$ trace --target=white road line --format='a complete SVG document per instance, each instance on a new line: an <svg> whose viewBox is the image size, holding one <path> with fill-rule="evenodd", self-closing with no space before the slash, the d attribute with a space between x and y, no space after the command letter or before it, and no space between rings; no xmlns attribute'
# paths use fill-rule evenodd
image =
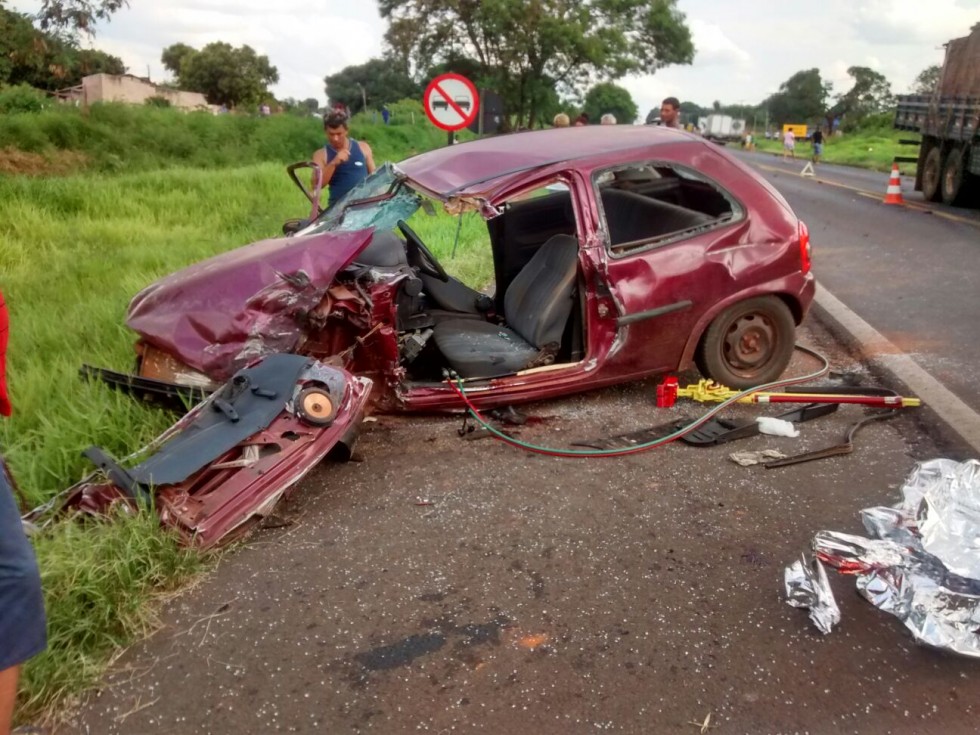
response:
<svg viewBox="0 0 980 735"><path fill-rule="evenodd" d="M892 373L960 436L980 458L980 416L908 356L818 283L815 303L821 309L856 341L858 345L874 346L874 351L863 355L866 359Z"/></svg>

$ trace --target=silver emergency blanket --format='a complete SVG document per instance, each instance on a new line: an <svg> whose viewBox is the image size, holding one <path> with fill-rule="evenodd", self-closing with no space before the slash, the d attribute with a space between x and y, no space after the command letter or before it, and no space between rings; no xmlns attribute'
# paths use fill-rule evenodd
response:
<svg viewBox="0 0 980 735"><path fill-rule="evenodd" d="M833 627L840 619L840 612L833 595L826 572L821 564L814 559L803 556L787 568L785 574L785 592L788 604L795 607L810 609L810 618L818 629L825 634L830 633Z"/></svg>
<svg viewBox="0 0 980 735"><path fill-rule="evenodd" d="M828 531L817 532L812 545L818 559L843 573L856 575L858 592L877 607L901 619L918 643L980 659L980 558L980 462L939 459L917 464L902 487L903 501L895 507L873 507L860 512L870 538ZM789 597L791 575L795 580L794 564L786 571L787 593Z"/></svg>

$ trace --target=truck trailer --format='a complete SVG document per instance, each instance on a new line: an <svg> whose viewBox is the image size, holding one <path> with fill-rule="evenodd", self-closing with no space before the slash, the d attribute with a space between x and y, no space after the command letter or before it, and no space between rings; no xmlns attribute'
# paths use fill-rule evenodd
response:
<svg viewBox="0 0 980 735"><path fill-rule="evenodd" d="M745 132L745 121L741 119L734 119L730 116L716 113L698 119L698 127L702 135L706 138L723 144L729 141L739 140Z"/></svg>
<svg viewBox="0 0 980 735"><path fill-rule="evenodd" d="M894 128L920 133L919 155L914 159L917 163L915 189L921 191L927 200L943 202L950 205L980 207L980 23L974 25L969 36L951 40L946 45L945 59L936 88L931 95L910 95L898 97Z"/></svg>

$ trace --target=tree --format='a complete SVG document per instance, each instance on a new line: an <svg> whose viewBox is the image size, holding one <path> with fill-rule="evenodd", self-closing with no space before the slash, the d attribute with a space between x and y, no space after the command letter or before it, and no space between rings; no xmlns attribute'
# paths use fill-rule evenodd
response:
<svg viewBox="0 0 980 735"><path fill-rule="evenodd" d="M407 97L421 97L421 89L410 77L405 66L396 59L373 58L363 64L348 66L335 74L325 77L325 91L331 104L341 103L354 112L363 109L365 99L378 109L382 104L391 103Z"/></svg>
<svg viewBox="0 0 980 735"><path fill-rule="evenodd" d="M827 99L832 89L832 84L822 80L818 69L815 68L798 72L781 85L779 91L771 96L763 103L769 111L771 117L777 124L788 123L803 123L823 117L827 107Z"/></svg>
<svg viewBox="0 0 980 735"><path fill-rule="evenodd" d="M598 121L603 114L610 113L614 115L618 123L631 124L635 121L638 111L637 107L629 92L621 86L605 81L594 86L586 93L583 110L589 115L590 120Z"/></svg>
<svg viewBox="0 0 980 735"><path fill-rule="evenodd" d="M931 65L920 72L913 83L912 94L925 95L931 95L936 89L940 79L942 68L940 65Z"/></svg>
<svg viewBox="0 0 980 735"><path fill-rule="evenodd" d="M36 18L42 30L65 31L71 34L82 32L93 35L92 26L97 20L108 20L113 13L128 5L128 0L42 0L41 9ZM0 11L5 2L0 0Z"/></svg>
<svg viewBox="0 0 980 735"><path fill-rule="evenodd" d="M175 76L180 89L203 93L209 103L231 107L242 105L257 104L269 95L268 86L278 81L278 72L265 55L260 56L248 45L236 48L225 42L213 42L198 51L183 44L175 44L163 50L161 61L172 71L176 65Z"/></svg>
<svg viewBox="0 0 980 735"><path fill-rule="evenodd" d="M319 106L319 101L314 98L309 98L302 100L297 100L291 97L288 97L278 103L285 112L291 114L299 116L307 116L317 113Z"/></svg>
<svg viewBox="0 0 980 735"><path fill-rule="evenodd" d="M161 61L165 69L171 72L175 78L180 76L181 69L181 65L185 57L197 53L195 49L183 43L175 43L163 50L161 57Z"/></svg>
<svg viewBox="0 0 980 735"><path fill-rule="evenodd" d="M852 88L840 96L830 113L837 117L848 117L852 124L870 115L882 112L892 107L895 101L891 91L890 84L883 75L867 67L852 66L846 71L855 80Z"/></svg>
<svg viewBox="0 0 980 735"><path fill-rule="evenodd" d="M684 15L676 7L675 0L436 0L378 0L382 18L390 22L385 41L408 68L425 70L455 55L475 60L480 66L480 85L498 91L518 126L533 127L549 91L580 91L598 78L616 79L634 71L650 73L669 64L692 62L694 49ZM554 86L542 83L548 78Z"/></svg>
<svg viewBox="0 0 980 735"><path fill-rule="evenodd" d="M53 90L78 84L84 76L97 73L123 74L126 70L121 59L98 50L79 49L75 36L64 32L56 33L35 29L30 16L0 8L0 84L26 84L40 89Z"/></svg>

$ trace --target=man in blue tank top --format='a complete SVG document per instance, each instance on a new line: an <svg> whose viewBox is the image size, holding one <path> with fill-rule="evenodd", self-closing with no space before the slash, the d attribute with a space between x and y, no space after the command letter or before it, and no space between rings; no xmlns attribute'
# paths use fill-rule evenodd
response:
<svg viewBox="0 0 980 735"><path fill-rule="evenodd" d="M371 148L364 141L356 141L348 136L348 117L343 111L333 110L324 115L324 128L328 143L313 154L313 162L319 166L322 176L322 187L329 190L329 206L333 206L355 186L365 179L367 175L374 172L375 165Z"/></svg>

